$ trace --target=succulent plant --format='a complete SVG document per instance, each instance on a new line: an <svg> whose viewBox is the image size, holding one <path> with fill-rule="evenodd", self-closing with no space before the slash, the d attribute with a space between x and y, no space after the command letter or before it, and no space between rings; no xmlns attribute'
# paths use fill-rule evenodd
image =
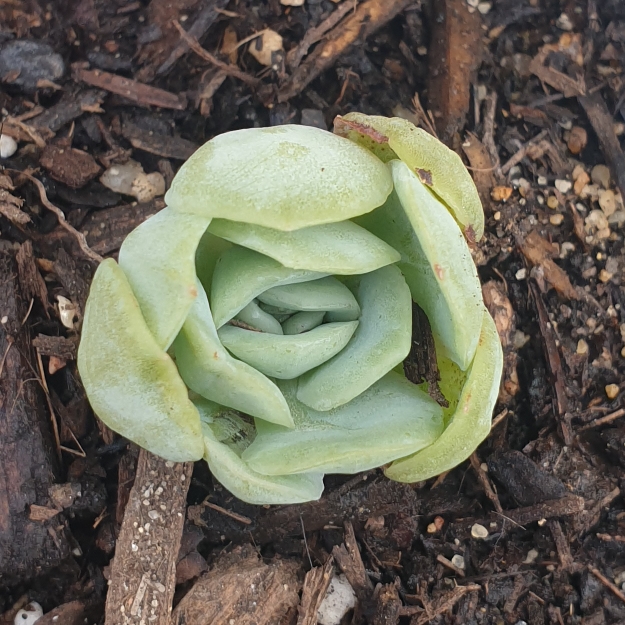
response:
<svg viewBox="0 0 625 625"><path fill-rule="evenodd" d="M403 119L350 114L336 120L334 133L295 125L227 132L206 143L182 166L166 196L167 207L135 229L122 244L118 261L105 259L95 274L86 308L78 357L79 370L93 410L109 427L153 453L173 461L206 460L214 476L238 498L257 504L294 503L320 498L324 473L352 473L383 466L390 479L411 482L433 477L465 460L488 434L502 369L502 352L495 326L483 303L480 284L469 246L483 234L483 211L472 180L458 156L434 138ZM443 408L427 393L427 386L407 380L401 367L412 346L413 301L426 313L435 343L441 390L449 405Z"/></svg>

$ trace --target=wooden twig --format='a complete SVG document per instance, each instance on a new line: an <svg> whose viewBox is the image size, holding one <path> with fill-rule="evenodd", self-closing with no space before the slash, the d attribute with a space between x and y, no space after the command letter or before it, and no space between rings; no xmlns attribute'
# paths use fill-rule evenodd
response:
<svg viewBox="0 0 625 625"><path fill-rule="evenodd" d="M102 257L89 248L84 235L75 229L72 225L68 223L62 210L53 204L48 200L46 191L43 183L30 174L24 171L12 170L8 170L25 177L35 184L38 190L41 202L45 207L56 215L62 228L71 234L76 240L80 248L87 257L99 263L103 261Z"/></svg>
<svg viewBox="0 0 625 625"><path fill-rule="evenodd" d="M625 415L625 408L621 408L609 414L595 420L580 428L579 428L578 432L582 432L591 429L610 423L615 420Z"/></svg>
<svg viewBox="0 0 625 625"><path fill-rule="evenodd" d="M253 522L250 518L228 510L216 504L206 501L201 504L219 512L237 521L246 525L249 525Z"/></svg>
<svg viewBox="0 0 625 625"><path fill-rule="evenodd" d="M482 471L481 462L475 451L470 457L471 465L475 472L487 496L494 506L496 511L503 514L503 508L496 493L495 492L485 471Z"/></svg>
<svg viewBox="0 0 625 625"><path fill-rule="evenodd" d="M260 80L242 71L235 65L221 61L207 51L200 45L198 41L182 28L183 27L174 19L173 24L180 34L181 38L185 41L189 48L201 58L223 71L229 75L234 77L254 88L260 84Z"/></svg>
<svg viewBox="0 0 625 625"><path fill-rule="evenodd" d="M190 485L193 463L174 463L160 458L142 449L139 454L135 480L126 509L111 568L111 574L106 604L105 625L143 625L148 622L154 625L169 625L175 586L176 563L179 551L185 517L186 495Z"/></svg>
<svg viewBox="0 0 625 625"><path fill-rule="evenodd" d="M625 603L625 594L614 584L607 578L597 569L591 566L588 566L588 570L607 588L618 598Z"/></svg>

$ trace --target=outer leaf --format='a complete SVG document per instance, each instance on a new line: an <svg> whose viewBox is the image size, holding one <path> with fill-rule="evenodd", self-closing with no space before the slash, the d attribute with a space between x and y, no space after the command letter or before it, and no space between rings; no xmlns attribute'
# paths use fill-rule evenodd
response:
<svg viewBox="0 0 625 625"><path fill-rule="evenodd" d="M390 176L381 162L366 150L345 139L312 127L286 126L240 130L219 135L196 151L179 171L165 197L167 204L177 211L203 215L209 218L219 217L288 231L319 224L341 222L372 210L384 202L392 187Z"/></svg>
<svg viewBox="0 0 625 625"><path fill-rule="evenodd" d="M319 499L323 491L323 474L316 473L287 476L268 477L252 470L241 458L236 445L221 442L218 434L224 408L210 402L199 400L196 404L202 418L202 428L206 451L204 456L214 477L234 495L247 503L259 505L278 505L302 503Z"/></svg>
<svg viewBox="0 0 625 625"><path fill-rule="evenodd" d="M357 298L362 311L359 326L349 344L331 360L301 377L297 397L299 401L316 410L327 411L347 403L362 393L404 359L410 350L412 322L412 306L410 292L403 276L397 266L391 265L361 276L357 290Z"/></svg>
<svg viewBox="0 0 625 625"><path fill-rule="evenodd" d="M360 316L360 308L354 296L348 288L334 277L330 276L309 282L292 284L274 287L259 294L258 299L266 305L283 308L288 310L305 311L326 311L340 314L340 321L354 321Z"/></svg>
<svg viewBox="0 0 625 625"><path fill-rule="evenodd" d="M301 334L280 336L252 331L232 326L223 326L218 333L223 345L238 358L268 376L283 379L293 379L325 362L344 348L356 330L359 321L351 321L342 323L328 323Z"/></svg>
<svg viewBox="0 0 625 625"><path fill-rule="evenodd" d="M350 221L313 226L290 232L286 232L270 228L221 219L214 219L208 229L218 236L237 244L257 251L273 258L286 267L318 271L342 275L363 274L400 260L400 254L374 235Z"/></svg>
<svg viewBox="0 0 625 625"><path fill-rule="evenodd" d="M286 268L276 261L266 256L245 248L235 246L224 253L218 260L212 277L211 298L212 309L216 327L219 328L231 319L254 299L266 290L272 287L319 279L325 277L324 273Z"/></svg>
<svg viewBox="0 0 625 625"><path fill-rule="evenodd" d="M394 462L384 473L391 479L402 482L416 482L433 477L453 468L468 458L471 454L488 435L490 430L492 413L498 394L503 365L503 354L498 334L494 323L488 312L484 309L482 330L476 354L461 391L455 412L443 433L432 445L412 455ZM440 369L443 380L442 388L445 392L445 378L452 377L458 372ZM451 388L458 383L457 377L446 388Z"/></svg>
<svg viewBox="0 0 625 625"><path fill-rule="evenodd" d="M204 452L198 412L188 398L187 389L181 379L172 360L156 342L141 313L139 305L121 268L110 258L100 264L93 280L85 312L81 341L78 352L78 368L91 404L95 412L110 428L155 454L176 462L199 460Z"/></svg>
<svg viewBox="0 0 625 625"><path fill-rule="evenodd" d="M382 465L405 454L407 450L421 449L434 442L442 430L442 410L427 394L398 374L391 372L349 403L327 412L315 411L297 400L295 382L279 382L280 386L289 404L296 424L294 431L257 421L258 435L242 456L254 470L271 475L305 472L315 470L334 473L354 473Z"/></svg>
<svg viewBox="0 0 625 625"><path fill-rule="evenodd" d="M174 344L177 364L181 376L189 388L206 398L218 403L260 418L289 427L294 425L286 402L276 385L258 371L246 364L231 357L223 347L217 334L206 295L201 285L198 282L198 297L192 307L181 331Z"/></svg>
<svg viewBox="0 0 625 625"><path fill-rule="evenodd" d="M361 113L350 113L344 117L338 117L335 121L335 133L345 136L369 149L386 163L396 157L400 159L439 197L446 203L469 240L478 241L484 234L484 218L483 209L474 182L458 155L433 136L404 119L365 115Z"/></svg>
<svg viewBox="0 0 625 625"><path fill-rule="evenodd" d="M201 216L175 213L170 208L165 208L132 231L122 244L119 254L119 262L138 301L144 318L158 345L166 351L179 331L197 293L196 288L195 254L198 243L210 220Z"/></svg>
<svg viewBox="0 0 625 625"><path fill-rule="evenodd" d="M450 358L465 371L473 359L481 328L483 306L479 278L467 244L454 220L445 208L401 161L392 161L390 165L397 188L383 207L360 219L360 223L400 251L403 259L398 265L406 278L414 300L426 312L434 333L440 340Z"/></svg>

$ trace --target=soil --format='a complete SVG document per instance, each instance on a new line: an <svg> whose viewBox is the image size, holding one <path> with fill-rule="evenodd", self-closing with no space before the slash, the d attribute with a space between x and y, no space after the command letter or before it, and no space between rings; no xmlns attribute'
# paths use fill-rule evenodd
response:
<svg viewBox="0 0 625 625"><path fill-rule="evenodd" d="M316 610L335 567L349 579L359 603L343 622L382 624L625 624L625 502L621 494L625 459L625 249L623 237L625 222L625 5L619 0L438 0L430 4L405 0L308 0L304 3L244 0L11 0L0 5L0 61L2 134L16 139L18 151L0 160L0 464L0 623L9 623L30 600L40 603L50 622L116 623L110 605L105 618L105 592L133 569L129 584L142 585L141 569L126 568L134 543L120 529L141 506L133 490L139 451L93 418L77 373L75 358L89 282L100 257L114 256L126 234L164 206L162 194L129 196L101 184L102 172L131 158L166 184L195 148L221 132L254 126L305 123L331 129L334 116L352 111L406 117L437 135L462 155L475 178L486 212L486 235L474 250L487 304L494 317L506 352L504 378L491 434L470 460L440 478L413 485L391 483L378 471L350 478L330 477L320 503L267 509L237 502L213 480L204 463L196 463L178 524L159 534L170 581L162 596L172 596L175 623L222 623L192 603L226 599L231 588L235 623L316 623ZM253 579L265 594L242 611L234 592L242 578ZM164 613L144 622L168 623L170 603ZM169 468L139 461L155 475ZM130 602L126 623L141 621ZM112 567L116 542L126 547Z"/></svg>

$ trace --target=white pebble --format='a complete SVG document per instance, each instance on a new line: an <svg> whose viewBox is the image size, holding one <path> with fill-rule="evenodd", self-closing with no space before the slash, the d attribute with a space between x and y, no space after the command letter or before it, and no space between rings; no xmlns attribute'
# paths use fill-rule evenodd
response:
<svg viewBox="0 0 625 625"><path fill-rule="evenodd" d="M556 189L562 193L565 194L569 192L571 190L572 186L572 182L567 180L561 179L556 179L555 184Z"/></svg>
<svg viewBox="0 0 625 625"><path fill-rule="evenodd" d="M490 2L480 2L477 7L479 12L484 15L489 13L492 8L492 3Z"/></svg>
<svg viewBox="0 0 625 625"><path fill-rule="evenodd" d="M569 17L566 13L562 13L556 22L556 26L562 30L569 31L573 30L573 24Z"/></svg>
<svg viewBox="0 0 625 625"><path fill-rule="evenodd" d="M43 609L39 603L32 601L25 608L18 611L14 619L14 625L32 625L43 616Z"/></svg>
<svg viewBox="0 0 625 625"><path fill-rule="evenodd" d="M544 176L539 176L538 175L537 180L538 185L542 186L546 186L548 181L547 182L547 178Z"/></svg>
<svg viewBox="0 0 625 625"><path fill-rule="evenodd" d="M2 134L0 137L0 158L9 158L14 155L17 150L18 145L14 138L10 136Z"/></svg>
<svg viewBox="0 0 625 625"><path fill-rule="evenodd" d="M526 278L527 272L526 268L521 268L516 272L515 276L517 280L523 280Z"/></svg>
<svg viewBox="0 0 625 625"><path fill-rule="evenodd" d="M486 539L489 535L487 528L480 524L476 523L471 527L471 534L473 538L478 539Z"/></svg>
<svg viewBox="0 0 625 625"><path fill-rule="evenodd" d="M464 557L458 554L457 554L453 556L451 561L453 565L457 568L461 570L464 570L465 566L465 561Z"/></svg>
<svg viewBox="0 0 625 625"><path fill-rule="evenodd" d="M318 625L339 625L347 612L355 607L356 603L356 596L353 589L344 575L334 576L330 582L328 589L317 613Z"/></svg>
<svg viewBox="0 0 625 625"><path fill-rule="evenodd" d="M535 562L539 555L539 553L536 549L533 549L529 550L525 560L524 559L524 564L531 564Z"/></svg>

